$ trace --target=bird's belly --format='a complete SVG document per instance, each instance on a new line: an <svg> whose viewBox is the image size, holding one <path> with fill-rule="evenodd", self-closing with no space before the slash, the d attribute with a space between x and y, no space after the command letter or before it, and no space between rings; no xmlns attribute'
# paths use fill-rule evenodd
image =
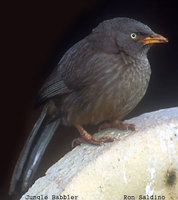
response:
<svg viewBox="0 0 178 200"><path fill-rule="evenodd" d="M145 74L134 73L133 76L127 77L122 76L122 79L116 79L112 81L108 82L106 81L101 84L96 83L96 87L91 87L86 90L78 95L79 94L72 94L65 99L64 105L68 105L64 109L64 123L68 125L75 124L79 124L83 125L88 124L97 124L107 120L110 120L116 117L123 119L129 112L133 110L145 94L148 84L150 76L145 77ZM139 77L132 77L137 76Z"/></svg>
<svg viewBox="0 0 178 200"><path fill-rule="evenodd" d="M79 100L72 103L67 106L65 110L67 111L64 120L64 124L70 125L73 124L79 124L83 125L88 124L97 124L107 120L110 120L116 117L120 119L124 118L138 103L141 99L145 93L146 89L142 87L141 88L137 88L132 86L132 90L130 90L130 88L125 87L122 91L113 89L106 90L100 95L96 95L87 101L87 97L85 97L86 101L84 102Z"/></svg>
<svg viewBox="0 0 178 200"><path fill-rule="evenodd" d="M132 84L123 86L121 91L120 86L114 88L109 90L108 93L105 89L105 92L101 96L96 99L93 107L90 111L91 120L90 123L99 123L106 120L110 120L117 117L122 120L127 114L133 110L140 101L144 95L146 91L147 87L148 84L144 83L140 84L134 83L132 81Z"/></svg>

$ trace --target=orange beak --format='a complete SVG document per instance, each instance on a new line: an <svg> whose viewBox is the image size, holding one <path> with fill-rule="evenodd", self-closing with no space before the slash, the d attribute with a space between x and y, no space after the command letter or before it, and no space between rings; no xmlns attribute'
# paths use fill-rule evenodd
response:
<svg viewBox="0 0 178 200"><path fill-rule="evenodd" d="M168 39L159 34L155 33L151 36L149 36L144 38L140 40L137 41L145 44L159 43L163 43L168 42Z"/></svg>

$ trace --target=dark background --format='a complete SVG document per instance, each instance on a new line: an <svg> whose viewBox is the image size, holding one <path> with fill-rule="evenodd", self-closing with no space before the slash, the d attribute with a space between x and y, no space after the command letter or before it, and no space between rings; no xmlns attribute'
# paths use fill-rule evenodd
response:
<svg viewBox="0 0 178 200"><path fill-rule="evenodd" d="M0 193L0 199L6 199L10 179L16 161L25 141L40 113L40 109L34 111L33 107L36 95L41 85L46 77L66 50L79 40L86 36L98 23L106 19L122 16L134 18L150 26L156 32L161 34L169 39L169 43L155 45L148 54L152 69L152 75L150 85L146 95L137 107L127 118L158 109L178 106L178 35L177 22L178 18L176 1L129 1L125 0L121 1L103 0L66 0L57 2L52 1L48 2L32 1L21 1L8 2L2 7L3 13L1 27L1 33L5 33L1 38L1 46L3 49L3 58L5 62L1 65L1 110L1 116L3 119L1 126L1 146ZM38 176L43 175L45 170L67 152L71 149L71 141L79 135L73 128L60 127L49 147L42 162Z"/></svg>

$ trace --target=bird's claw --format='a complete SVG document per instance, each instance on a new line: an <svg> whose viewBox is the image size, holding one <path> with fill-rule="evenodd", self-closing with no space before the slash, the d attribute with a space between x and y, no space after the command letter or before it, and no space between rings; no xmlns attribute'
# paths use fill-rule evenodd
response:
<svg viewBox="0 0 178 200"><path fill-rule="evenodd" d="M80 137L82 138L77 138L72 141L72 147L74 147L81 144L82 143L87 143L100 146L104 144L105 143L110 142L114 142L112 141L116 140L116 138L111 136L106 136L108 135L104 136L100 138L96 138L92 137L89 139L84 138Z"/></svg>

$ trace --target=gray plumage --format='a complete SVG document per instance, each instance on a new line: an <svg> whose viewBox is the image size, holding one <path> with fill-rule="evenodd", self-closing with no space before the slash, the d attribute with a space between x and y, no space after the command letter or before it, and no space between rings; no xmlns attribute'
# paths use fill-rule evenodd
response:
<svg viewBox="0 0 178 200"><path fill-rule="evenodd" d="M150 46L137 43L130 38L130 33L139 33L143 36L154 33L148 26L134 20L126 18L118 18L105 21L95 28L91 34L76 44L67 51L59 63L58 66L45 83L39 94L39 103L43 102L53 98L58 111L53 114L63 118L63 123L67 125L71 125L75 123L86 124L97 124L105 120L111 119L117 116L121 119L133 109L145 94L149 81L151 72L148 60L146 54Z"/></svg>
<svg viewBox="0 0 178 200"><path fill-rule="evenodd" d="M147 57L147 53L152 44L150 43L165 42L168 40L157 34L157 35L147 26L135 20L127 18L117 18L101 22L92 32L92 33L71 47L64 55L58 64L56 68L48 78L41 89L38 96L38 105L45 104L44 109L39 119L35 125L18 161L15 169L11 183L10 193L24 192L31 183L35 172L38 167L40 160L58 125L61 123L68 126L73 125L79 128L82 134L86 134L81 127L87 124L98 124L102 122L111 120L115 118L122 119L131 111L132 111L144 95L147 89L150 78L151 72L150 66Z"/></svg>

